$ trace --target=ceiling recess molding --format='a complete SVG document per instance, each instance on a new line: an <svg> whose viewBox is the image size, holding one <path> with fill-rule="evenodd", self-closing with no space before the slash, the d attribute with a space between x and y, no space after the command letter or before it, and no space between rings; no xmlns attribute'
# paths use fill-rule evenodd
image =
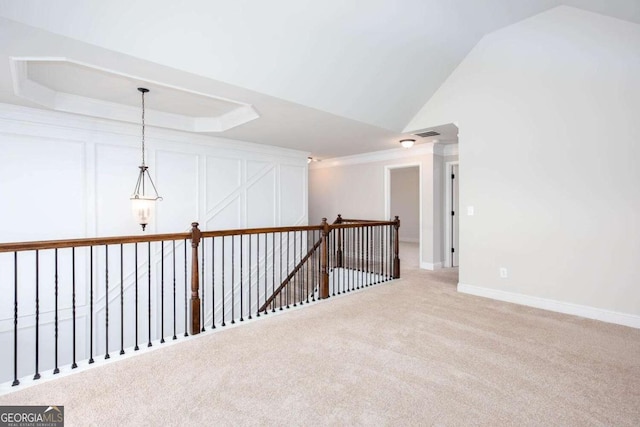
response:
<svg viewBox="0 0 640 427"><path fill-rule="evenodd" d="M143 86L151 90L154 109L147 109L147 125L192 132L223 132L261 117L252 105L232 100L197 92L94 66L65 58L13 58L11 60L14 93L18 96L53 110L133 123L139 123L139 101L136 88Z"/></svg>

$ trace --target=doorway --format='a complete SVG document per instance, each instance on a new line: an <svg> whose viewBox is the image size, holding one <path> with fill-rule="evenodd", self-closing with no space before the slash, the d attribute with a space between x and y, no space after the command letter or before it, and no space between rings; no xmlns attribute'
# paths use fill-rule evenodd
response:
<svg viewBox="0 0 640 427"><path fill-rule="evenodd" d="M459 169L459 165L458 161L446 162L445 173L445 216L446 220L445 235L445 251L447 255L445 263L445 267L458 267L459 265Z"/></svg>
<svg viewBox="0 0 640 427"><path fill-rule="evenodd" d="M418 269L420 265L421 243L421 167L419 163L401 165L387 166L385 176L385 203L386 217L390 219L397 215L400 219L399 240L401 244L401 258L404 266Z"/></svg>

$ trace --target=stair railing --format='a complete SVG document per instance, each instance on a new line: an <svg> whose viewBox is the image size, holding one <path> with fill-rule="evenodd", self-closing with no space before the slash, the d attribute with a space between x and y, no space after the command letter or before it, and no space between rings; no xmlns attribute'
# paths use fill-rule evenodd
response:
<svg viewBox="0 0 640 427"><path fill-rule="evenodd" d="M339 216L331 225L324 218L321 225L208 231L200 231L198 223L193 223L190 232L165 234L11 243L0 243L0 288L4 297L0 301L0 383L8 381L16 387L23 378L32 375L33 380L39 380L44 370L54 376L64 370L73 370L83 363L93 364L98 357L110 359L112 355L138 351L144 343L148 347L249 319L294 306L301 305L400 277L398 236L399 218L392 221L344 220Z"/></svg>

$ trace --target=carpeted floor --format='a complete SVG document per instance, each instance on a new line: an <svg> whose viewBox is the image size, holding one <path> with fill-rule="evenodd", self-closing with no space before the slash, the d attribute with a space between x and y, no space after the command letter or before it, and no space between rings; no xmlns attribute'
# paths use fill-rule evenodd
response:
<svg viewBox="0 0 640 427"><path fill-rule="evenodd" d="M231 329L205 334L199 338L2 396L0 404L63 404L68 426L185 425L437 425L640 426L640 330L589 320L456 293L457 271L445 269L435 273L418 270L414 246L403 247L403 279Z"/></svg>

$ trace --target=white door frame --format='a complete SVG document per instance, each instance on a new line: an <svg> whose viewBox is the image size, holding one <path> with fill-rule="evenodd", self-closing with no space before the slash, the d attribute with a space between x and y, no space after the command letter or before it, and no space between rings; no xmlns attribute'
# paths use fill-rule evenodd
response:
<svg viewBox="0 0 640 427"><path fill-rule="evenodd" d="M445 162L445 208L444 212L445 222L445 267L452 267L451 238L451 230L453 226L451 215L452 208L450 195L452 190L451 186L452 182L451 181L452 167L455 165L459 165L459 161ZM458 199L458 211L460 211L460 205ZM456 212L456 215L460 215L460 212Z"/></svg>
<svg viewBox="0 0 640 427"><path fill-rule="evenodd" d="M390 209L390 199L391 195L390 188L391 170L412 167L418 167L419 175L419 254L418 264L422 266L422 255L423 233L423 229L422 225L423 221L423 202L422 204L423 196L423 174L421 162L414 162L412 163L408 163L389 165L385 166L384 182L385 206L385 218L392 220ZM402 218L399 219L402 223Z"/></svg>

